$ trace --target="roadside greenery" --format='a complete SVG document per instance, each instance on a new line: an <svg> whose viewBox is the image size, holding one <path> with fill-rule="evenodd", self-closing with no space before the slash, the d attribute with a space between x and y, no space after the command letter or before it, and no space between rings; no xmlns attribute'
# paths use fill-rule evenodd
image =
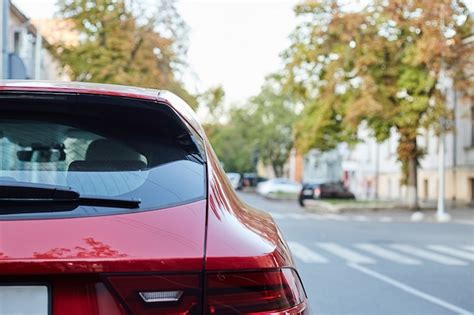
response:
<svg viewBox="0 0 474 315"><path fill-rule="evenodd" d="M58 0L58 4L60 17L71 22L74 30L79 34L78 44L66 45L60 42L56 44L55 50L57 54L73 80L93 82L131 85L154 88L167 89L177 94L190 103L194 108L197 104L195 98L184 89L180 77L182 70L186 65L185 59L187 48L187 27L175 8L175 1L165 0L152 0L153 6L141 6L138 2L122 0Z"/></svg>
<svg viewBox="0 0 474 315"><path fill-rule="evenodd" d="M283 55L286 65L285 72L286 84L295 99L304 103L305 107L295 126L297 148L303 152L313 148L329 151L341 142L353 143L357 142L357 130L362 124L370 129L378 141L385 141L394 129L399 135L398 158L401 163L404 176L403 184L408 186L410 208L417 208L417 165L424 152L418 145L416 138L422 128L439 130L441 118L451 118L451 113L446 108L439 84L442 72L454 78L457 86L462 87L461 91L468 91L472 81L467 78L464 70L472 63L473 47L464 44L462 40L471 33L472 22L468 16L469 12L460 0L439 0L435 1L415 0L373 0L364 8L354 8L334 0L304 1L294 8L300 22L292 36L292 44Z"/></svg>
<svg viewBox="0 0 474 315"><path fill-rule="evenodd" d="M254 172L259 160L267 165L271 165L275 175L279 177L283 175L283 168L289 157L290 152L293 146L293 134L292 130L296 115L290 96L283 94L279 76L274 75L268 77L265 84L258 95L249 99L247 103L242 106L231 106L227 111L224 105L224 92L222 87L211 88L200 97L201 105L207 109L208 121L204 126L207 134L217 154L227 171L240 172Z"/></svg>

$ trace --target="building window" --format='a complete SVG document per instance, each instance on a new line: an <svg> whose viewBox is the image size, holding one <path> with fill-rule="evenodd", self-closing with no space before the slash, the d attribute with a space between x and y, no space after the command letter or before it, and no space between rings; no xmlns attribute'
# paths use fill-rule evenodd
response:
<svg viewBox="0 0 474 315"><path fill-rule="evenodd" d="M13 41L14 41L13 52L17 55L21 54L20 53L21 45L21 33L20 31L16 31L14 32Z"/></svg>

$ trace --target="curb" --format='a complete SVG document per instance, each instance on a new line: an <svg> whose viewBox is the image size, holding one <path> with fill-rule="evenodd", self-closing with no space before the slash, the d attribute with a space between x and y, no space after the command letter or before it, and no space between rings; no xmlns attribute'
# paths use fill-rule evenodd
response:
<svg viewBox="0 0 474 315"><path fill-rule="evenodd" d="M397 210L404 209L408 209L404 206L399 204L389 203L391 204L383 203L378 203L356 204L332 204L328 202L317 200L306 200L304 209L308 212L324 212L335 213L356 212L360 212L362 210L374 212L382 210L390 210L397 209ZM307 203L310 202L310 204Z"/></svg>

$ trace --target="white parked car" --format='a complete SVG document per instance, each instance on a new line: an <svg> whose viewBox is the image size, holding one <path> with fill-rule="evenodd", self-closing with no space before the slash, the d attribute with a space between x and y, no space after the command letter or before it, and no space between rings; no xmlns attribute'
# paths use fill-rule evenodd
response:
<svg viewBox="0 0 474 315"><path fill-rule="evenodd" d="M302 186L301 184L286 178L276 178L266 181L262 182L257 185L256 192L261 195L267 197L276 196L274 197L280 196L284 197L285 196L291 197L296 196L301 192Z"/></svg>
<svg viewBox="0 0 474 315"><path fill-rule="evenodd" d="M241 175L238 173L228 172L230 173L226 173L227 176L234 190L236 190L240 187L239 186L241 178Z"/></svg>

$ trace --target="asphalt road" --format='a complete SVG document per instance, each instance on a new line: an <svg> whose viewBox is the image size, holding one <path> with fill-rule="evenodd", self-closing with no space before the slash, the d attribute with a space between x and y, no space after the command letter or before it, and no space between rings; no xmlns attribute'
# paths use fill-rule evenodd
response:
<svg viewBox="0 0 474 315"><path fill-rule="evenodd" d="M355 215L308 214L293 201L280 201L268 200L250 193L239 193L240 197L252 206L270 212L278 224L290 246L312 307L313 314L424 314L428 315L447 314L474 314L474 224L424 222L410 222L409 217L373 214Z"/></svg>

